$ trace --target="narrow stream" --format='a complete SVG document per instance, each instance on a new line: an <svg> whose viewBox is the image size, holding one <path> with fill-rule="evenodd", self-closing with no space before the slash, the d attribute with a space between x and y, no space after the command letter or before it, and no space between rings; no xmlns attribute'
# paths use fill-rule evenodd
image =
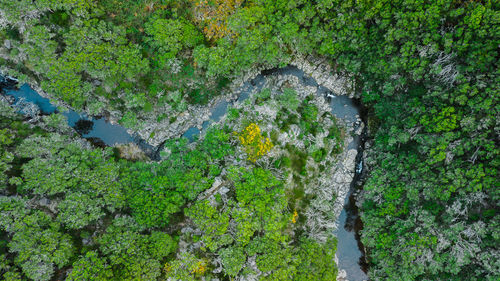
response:
<svg viewBox="0 0 500 281"><path fill-rule="evenodd" d="M347 276L344 280L356 281L367 280L366 267L363 263L364 255L358 233L362 226L357 214L354 192L356 185L360 178L362 170L362 157L363 143L360 137L356 136L352 142L348 145L348 149L358 149L358 155L356 162L356 172L347 197L345 206L340 215L338 222L339 227L336 233L338 240L337 254L339 261L338 267L346 272ZM125 128L117 124L112 124L103 117L95 118L70 110L61 113L68 118L68 125L72 127L83 137L98 145L113 146L117 144L136 143L154 160L158 160L159 151L162 146L153 147L136 135L130 135ZM360 109L353 100L346 96L335 96L327 89L321 86L317 82L295 66L266 70L254 78L244 83L236 101L240 102L248 98L251 92L260 91L266 83L266 76L273 75L292 75L297 77L304 85L317 87L317 93L329 99L332 112L335 116L348 122L355 123L360 113ZM0 76L0 92L14 98L13 107L17 108L20 113L27 114L26 108L45 114L50 114L60 112L47 98L43 98L26 84L16 88L17 81ZM211 123L219 121L232 103L222 100L211 109L211 119L202 124L202 130L208 128ZM182 135L192 141L202 133L199 129L191 127Z"/></svg>

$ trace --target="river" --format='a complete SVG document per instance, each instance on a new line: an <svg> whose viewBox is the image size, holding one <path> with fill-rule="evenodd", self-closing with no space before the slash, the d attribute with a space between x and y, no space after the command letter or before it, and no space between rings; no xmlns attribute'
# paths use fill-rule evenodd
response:
<svg viewBox="0 0 500 281"><path fill-rule="evenodd" d="M348 149L358 149L358 156L356 160L356 172L343 209L338 219L338 228L335 234L338 239L337 254L339 258L338 267L346 273L344 280L357 281L367 280L366 270L362 245L359 240L359 231L362 227L355 204L355 191L363 169L362 157L363 147L362 137L355 136L353 141L349 143ZM129 134L125 128L117 124L112 124L103 117L92 117L70 110L61 112L68 119L68 125L74 128L84 138L89 139L92 143L109 146L134 142L153 160L159 160L159 152L162 146L154 147L149 144L138 136ZM267 75L294 75L303 83L308 86L313 86L317 88L317 94L323 96L329 100L333 115L348 122L356 122L357 116L361 115L360 108L355 101L346 96L335 96L327 89L321 86L317 82L295 66L286 66L288 67L266 70L249 81L245 82L241 88L237 101L240 102L248 98L251 92L260 91L265 83ZM0 76L0 92L15 99L13 104L22 114L26 103L34 104L42 114L52 114L60 111L48 99L41 96L26 84L16 88L15 80L10 79ZM231 103L224 100L212 107L210 120L202 123L202 130L208 128L211 123L219 121L226 112ZM192 141L202 132L193 126L182 135Z"/></svg>

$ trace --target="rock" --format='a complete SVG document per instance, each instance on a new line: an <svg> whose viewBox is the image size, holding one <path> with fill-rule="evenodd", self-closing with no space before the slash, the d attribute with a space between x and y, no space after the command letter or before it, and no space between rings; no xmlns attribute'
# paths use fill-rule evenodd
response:
<svg viewBox="0 0 500 281"><path fill-rule="evenodd" d="M15 102L15 98L13 96L9 96L5 95L6 96L1 95L3 96L0 96L0 98L4 101L9 104L13 104Z"/></svg>
<svg viewBox="0 0 500 281"><path fill-rule="evenodd" d="M220 177L216 177L214 181L214 183L213 183L211 188L213 189L217 189L222 183L221 179Z"/></svg>
<svg viewBox="0 0 500 281"><path fill-rule="evenodd" d="M219 194L223 195L229 192L230 190L230 189L226 187L223 187L219 189L218 192Z"/></svg>
<svg viewBox="0 0 500 281"><path fill-rule="evenodd" d="M11 43L11 41L7 39L7 40L4 41L4 44L5 48L10 49L12 48Z"/></svg>
<svg viewBox="0 0 500 281"><path fill-rule="evenodd" d="M364 128L364 123L362 122L357 121L359 122L359 126L356 128L355 133L357 135L361 135Z"/></svg>
<svg viewBox="0 0 500 281"><path fill-rule="evenodd" d="M31 102L26 101L24 98L20 98L14 105L14 108L20 112L22 114L23 114L32 119L37 119L40 114L40 108L35 104Z"/></svg>
<svg viewBox="0 0 500 281"><path fill-rule="evenodd" d="M345 270L341 269L339 269L337 276L337 281L348 281L347 276L347 274Z"/></svg>
<svg viewBox="0 0 500 281"><path fill-rule="evenodd" d="M347 153L347 155L345 159L343 161L343 166L349 171L354 171L355 162L355 158L356 158L358 152L354 149L350 149Z"/></svg>
<svg viewBox="0 0 500 281"><path fill-rule="evenodd" d="M94 244L93 241L93 239L89 238L86 238L82 239L82 244L85 246L89 246L93 244Z"/></svg>
<svg viewBox="0 0 500 281"><path fill-rule="evenodd" d="M40 205L48 207L51 203L51 200L47 198L43 197L45 198L40 199L39 203Z"/></svg>

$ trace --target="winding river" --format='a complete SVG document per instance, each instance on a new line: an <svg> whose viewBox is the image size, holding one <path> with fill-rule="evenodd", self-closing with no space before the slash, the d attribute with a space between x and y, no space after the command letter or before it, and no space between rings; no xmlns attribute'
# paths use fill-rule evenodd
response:
<svg viewBox="0 0 500 281"><path fill-rule="evenodd" d="M348 149L358 149L358 156L356 160L356 172L347 197L345 206L338 219L338 228L335 234L338 239L337 255L339 259L338 264L339 269L345 271L346 277L342 280L358 281L367 280L366 267L363 261L364 257L363 248L359 240L359 231L362 227L355 204L355 191L363 170L362 155L364 145L362 133L361 137L355 136ZM102 117L94 118L87 115L78 113L72 110L60 112L67 117L68 125L72 127L84 138L90 140L93 144L103 146L113 146L117 144L124 144L134 142L154 160L159 160L159 152L162 146L154 147L149 144L138 136L129 134L125 128L117 124L112 124ZM332 112L335 116L348 122L355 123L361 111L355 100L351 99L346 96L335 96L327 89L321 86L317 82L295 66L286 66L288 67L267 70L262 72L254 78L244 83L240 90L240 94L236 100L240 102L248 98L251 92L260 91L265 84L267 75L292 75L297 77L301 83L307 86L313 86L317 88L317 94L322 95L329 100ZM40 113L45 115L59 112L57 108L48 99L41 96L26 84L18 88L15 78L0 76L0 91L11 99L13 107L25 115ZM224 100L212 107L210 120L202 123L202 131L212 123L218 121L223 117L231 103ZM193 126L182 135L192 141L202 132ZM355 128L361 124L354 124Z"/></svg>

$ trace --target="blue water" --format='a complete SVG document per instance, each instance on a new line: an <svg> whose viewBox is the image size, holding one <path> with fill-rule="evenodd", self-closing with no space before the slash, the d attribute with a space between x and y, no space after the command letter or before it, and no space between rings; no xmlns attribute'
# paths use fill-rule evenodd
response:
<svg viewBox="0 0 500 281"><path fill-rule="evenodd" d="M339 257L338 268L346 271L347 275L347 279L350 281L359 281L368 280L366 273L362 269L360 265L363 255L359 249L358 241L355 236L355 232L354 229L347 228L346 225L348 219L348 215L345 208L344 208L341 213L338 220L339 226L338 230L334 233L336 234L338 243L337 248L337 256Z"/></svg>
<svg viewBox="0 0 500 281"><path fill-rule="evenodd" d="M52 104L49 99L45 98L41 96L31 88L28 84L24 84L18 89L5 89L5 94L15 97L17 103L18 99L25 98L27 102L31 102L35 104L40 108L41 112L45 114L49 114L54 113L58 108Z"/></svg>
<svg viewBox="0 0 500 281"><path fill-rule="evenodd" d="M221 117L225 114L227 110L228 104L229 103L224 100L222 100L216 105L212 111L211 119L216 122L220 120Z"/></svg>
<svg viewBox="0 0 500 281"><path fill-rule="evenodd" d="M207 129L212 122L216 122L220 120L224 115L227 111L228 106L228 102L224 100L223 100L214 106L214 107L211 111L211 116L209 121L206 121L202 123L202 130L203 130ZM191 142L195 140L201 133L201 131L194 127L190 127L183 135L183 137L185 137Z"/></svg>
<svg viewBox="0 0 500 281"><path fill-rule="evenodd" d="M182 136L186 138L191 142L195 140L199 136L201 132L198 128L192 127L188 129Z"/></svg>
<svg viewBox="0 0 500 281"><path fill-rule="evenodd" d="M90 121L93 125L88 133L81 134L83 138L97 138L103 141L106 145L111 146L118 144L124 144L134 142L135 138L129 134L125 128L119 125L110 123L104 118L100 118L96 119L89 117L84 114L80 114L72 110L59 112L67 117L69 127L74 127L77 122L81 120ZM36 104L40 109L43 114L49 114L58 112L58 108L50 102L50 100L41 96L28 85L24 84L19 89L9 88L4 89L5 94L15 98L15 102L19 102L19 100L24 99L29 102Z"/></svg>
<svg viewBox="0 0 500 281"><path fill-rule="evenodd" d="M226 114L228 107L231 103L224 100L222 100L214 106L211 110L211 115L209 120L202 123L202 131L194 127L189 128L182 136L186 138L191 142L197 139L201 133L201 132L209 127L213 122L218 122ZM237 99L238 102L241 102L249 98L250 93L255 89L260 90L262 89L265 83L265 78L263 75L259 75L251 80L244 83L241 89L241 92Z"/></svg>
<svg viewBox="0 0 500 281"><path fill-rule="evenodd" d="M352 99L347 96L335 96L331 98L330 105L332 109L331 113L338 118L353 123L357 121L356 115L359 115L359 111Z"/></svg>

